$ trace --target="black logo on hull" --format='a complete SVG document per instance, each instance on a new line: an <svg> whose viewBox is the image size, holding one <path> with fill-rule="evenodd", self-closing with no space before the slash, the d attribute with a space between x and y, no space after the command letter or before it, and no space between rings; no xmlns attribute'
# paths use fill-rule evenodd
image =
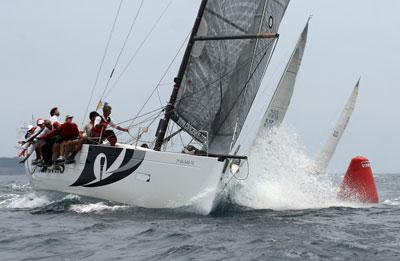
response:
<svg viewBox="0 0 400 261"><path fill-rule="evenodd" d="M142 163L144 159L145 153L144 151L138 151L130 149L125 149L113 147L99 146L90 146L88 152L84 168L80 176L71 186L73 187L77 186L90 187L99 187L111 184L119 181L131 175ZM124 158L118 168L110 169L120 156ZM96 177L95 168L98 169L98 178ZM106 174L108 177L103 178ZM96 161L97 157L100 159Z"/></svg>

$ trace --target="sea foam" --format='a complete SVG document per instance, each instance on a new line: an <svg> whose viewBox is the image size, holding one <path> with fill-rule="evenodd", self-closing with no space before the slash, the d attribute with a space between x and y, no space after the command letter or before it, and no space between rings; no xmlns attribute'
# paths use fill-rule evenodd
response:
<svg viewBox="0 0 400 261"><path fill-rule="evenodd" d="M50 203L51 202L47 196L43 195L39 195L35 193L29 193L25 194L9 194L3 195L0 199L0 207L4 208L17 209L32 209L41 207L46 205Z"/></svg>
<svg viewBox="0 0 400 261"><path fill-rule="evenodd" d="M336 196L338 188L331 179L329 175L318 175L311 173L315 166L315 162L305 153L305 148L296 132L289 128L283 126L270 132L265 131L259 135L256 139L249 155L249 177L244 181L237 181L230 185L233 203L255 209L264 209L283 210L296 209L325 208L333 206L342 206L355 207L354 204L339 201Z"/></svg>
<svg viewBox="0 0 400 261"><path fill-rule="evenodd" d="M103 202L97 202L99 203L79 204L75 204L70 206L70 210L80 214L93 213L101 213L109 211L114 211L126 209L128 208L128 206L122 205L117 205L111 206L107 205Z"/></svg>

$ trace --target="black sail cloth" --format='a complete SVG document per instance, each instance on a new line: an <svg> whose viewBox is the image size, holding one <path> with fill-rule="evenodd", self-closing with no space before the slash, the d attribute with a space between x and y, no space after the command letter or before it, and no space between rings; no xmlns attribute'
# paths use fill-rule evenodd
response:
<svg viewBox="0 0 400 261"><path fill-rule="evenodd" d="M229 153L231 143L235 141L242 128L258 90L265 72L269 58L273 49L275 39L231 39L229 40L209 40L196 42L192 51L184 76L175 106L173 120L195 139L204 143L211 153ZM252 35L265 32L276 33L290 0L209 0L196 37L208 37L231 36Z"/></svg>

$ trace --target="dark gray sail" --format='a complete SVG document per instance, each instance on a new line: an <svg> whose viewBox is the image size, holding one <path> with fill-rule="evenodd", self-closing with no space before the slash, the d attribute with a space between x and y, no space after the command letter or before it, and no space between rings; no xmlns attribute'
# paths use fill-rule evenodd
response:
<svg viewBox="0 0 400 261"><path fill-rule="evenodd" d="M276 33L290 0L208 0L196 38L203 41L196 41L186 68L175 106L173 120L194 138L208 145L210 153L228 153L232 142L236 140L242 128L258 90L276 39L255 37L245 37L238 39L242 36L259 35L263 33ZM218 39L227 35L226 39Z"/></svg>

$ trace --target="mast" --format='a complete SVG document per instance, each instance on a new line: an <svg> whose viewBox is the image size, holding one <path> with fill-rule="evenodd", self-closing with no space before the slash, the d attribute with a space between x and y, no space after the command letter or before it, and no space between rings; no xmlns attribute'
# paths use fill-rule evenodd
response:
<svg viewBox="0 0 400 261"><path fill-rule="evenodd" d="M160 151L162 146L169 122L172 116L173 111L175 107L176 100L178 95L185 72L187 66L190 58L191 52L195 43L195 36L196 36L201 23L202 19L208 0L202 0L192 31L190 36L189 41L180 66L177 77L174 80L175 84L169 101L165 109L165 113L164 118L160 121L159 128L155 145L154 150Z"/></svg>

